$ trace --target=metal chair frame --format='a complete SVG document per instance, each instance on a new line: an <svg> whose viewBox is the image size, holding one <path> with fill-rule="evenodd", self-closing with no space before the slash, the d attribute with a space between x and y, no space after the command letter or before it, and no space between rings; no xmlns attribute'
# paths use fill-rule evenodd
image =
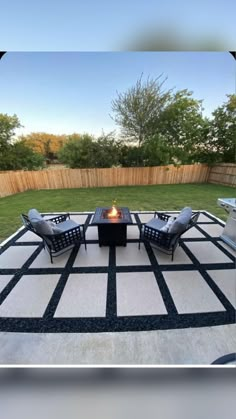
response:
<svg viewBox="0 0 236 419"><path fill-rule="evenodd" d="M47 249L50 255L51 263L53 263L53 257L56 257L71 249L72 247L80 245L82 242L85 246L86 251L87 250L85 233L85 229L84 225L79 225L61 233L54 234L50 235L46 235L38 233L33 226L30 221L27 215L21 213L21 218L23 223L27 230L31 231L43 239L43 247ZM66 213L52 218L48 220L58 224L65 221L70 218L70 213Z"/></svg>
<svg viewBox="0 0 236 419"><path fill-rule="evenodd" d="M181 241L181 236L188 230L196 225L200 212L195 212L192 216L188 224L185 229L181 233L175 234L168 233L149 226L146 224L143 225L140 230L139 243L139 250L141 242L149 242L157 247L162 252L172 256L172 262L174 258L174 253L178 244L180 245ZM154 215L155 219L158 215L158 219L162 220L167 222L171 216L167 214L158 212L156 211Z"/></svg>

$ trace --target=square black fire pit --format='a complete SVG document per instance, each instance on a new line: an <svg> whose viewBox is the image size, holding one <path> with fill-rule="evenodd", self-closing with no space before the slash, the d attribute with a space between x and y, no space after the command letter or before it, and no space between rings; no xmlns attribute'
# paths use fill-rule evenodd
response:
<svg viewBox="0 0 236 419"><path fill-rule="evenodd" d="M127 238L127 225L133 224L129 209L125 207L117 208L117 215L114 217L109 217L108 213L109 214L112 208L110 207L97 207L95 212L91 225L98 225L98 230L99 246L105 245L106 246L126 246Z"/></svg>

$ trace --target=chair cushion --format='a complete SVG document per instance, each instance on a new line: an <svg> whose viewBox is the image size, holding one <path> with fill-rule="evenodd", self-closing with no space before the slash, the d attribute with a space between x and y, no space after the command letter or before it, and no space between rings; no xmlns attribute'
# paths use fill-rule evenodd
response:
<svg viewBox="0 0 236 419"><path fill-rule="evenodd" d="M71 229L79 226L79 224L72 220L68 220L61 222L62 223L56 225L56 226L59 231L60 228L60 232L64 232L69 230ZM54 230L54 227L53 228Z"/></svg>
<svg viewBox="0 0 236 419"><path fill-rule="evenodd" d="M162 230L160 229L166 225L166 221L158 219L159 218L153 218L145 224L147 225L145 226L153 228L157 230Z"/></svg>
<svg viewBox="0 0 236 419"><path fill-rule="evenodd" d="M38 209L30 209L28 213L28 216L29 220L32 224L33 226L33 223L39 221L43 220L43 218L41 214L36 210Z"/></svg>
<svg viewBox="0 0 236 419"><path fill-rule="evenodd" d="M36 210L38 209L30 209L28 213L28 217L30 222L34 228L36 232L42 235L49 235L54 234L52 227L48 221L43 218L41 214Z"/></svg>
<svg viewBox="0 0 236 419"><path fill-rule="evenodd" d="M173 224L171 226L169 230L169 233L174 234L179 234L185 231L186 228L190 221L192 214L192 209L189 207L185 207L180 213L177 217Z"/></svg>
<svg viewBox="0 0 236 419"><path fill-rule="evenodd" d="M32 224L36 231L38 233L42 235L52 235L54 234L52 226L45 220L43 218L42 220L34 221L32 221Z"/></svg>
<svg viewBox="0 0 236 419"><path fill-rule="evenodd" d="M178 217L183 216L181 215L185 214L185 216L189 216L189 214L191 219L192 213L192 208L190 207L184 207L181 211Z"/></svg>
<svg viewBox="0 0 236 419"><path fill-rule="evenodd" d="M58 234L63 232L63 229L60 228L58 223L57 225L55 222L48 220L47 219L47 223L52 227L53 233L54 234Z"/></svg>
<svg viewBox="0 0 236 419"><path fill-rule="evenodd" d="M160 230L164 232L169 232L169 231L175 220L175 218L174 217L170 217L166 223Z"/></svg>

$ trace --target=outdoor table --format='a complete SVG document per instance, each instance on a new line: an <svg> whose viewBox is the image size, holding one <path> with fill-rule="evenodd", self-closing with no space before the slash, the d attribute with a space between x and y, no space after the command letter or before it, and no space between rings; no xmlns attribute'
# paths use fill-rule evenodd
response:
<svg viewBox="0 0 236 419"><path fill-rule="evenodd" d="M112 218L106 217L106 215L111 208L109 207L97 207L94 216L92 220L91 225L97 225L98 229L99 246L126 246L127 238L127 225L133 224L131 216L128 208L126 207L116 208L119 212L119 218L112 217Z"/></svg>

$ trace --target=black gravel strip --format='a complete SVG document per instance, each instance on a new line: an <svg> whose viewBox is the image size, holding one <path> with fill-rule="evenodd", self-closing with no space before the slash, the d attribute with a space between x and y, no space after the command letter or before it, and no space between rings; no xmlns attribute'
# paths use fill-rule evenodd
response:
<svg viewBox="0 0 236 419"><path fill-rule="evenodd" d="M161 270L159 265L157 261L152 248L150 244L146 242L144 243L145 247L151 263L156 280L158 285L164 302L168 313L171 314L177 314L177 310L172 297Z"/></svg>
<svg viewBox="0 0 236 419"><path fill-rule="evenodd" d="M90 333L113 332L143 331L160 330L206 327L235 323L227 312L214 312L212 313L179 314L179 316L167 315L120 317L108 318L49 318L36 319L32 318L1 318L0 323L1 331L32 333Z"/></svg>
<svg viewBox="0 0 236 419"><path fill-rule="evenodd" d="M115 318L117 314L116 293L116 258L115 247L110 245L109 254L108 279L107 297L106 314L106 318L109 319Z"/></svg>

